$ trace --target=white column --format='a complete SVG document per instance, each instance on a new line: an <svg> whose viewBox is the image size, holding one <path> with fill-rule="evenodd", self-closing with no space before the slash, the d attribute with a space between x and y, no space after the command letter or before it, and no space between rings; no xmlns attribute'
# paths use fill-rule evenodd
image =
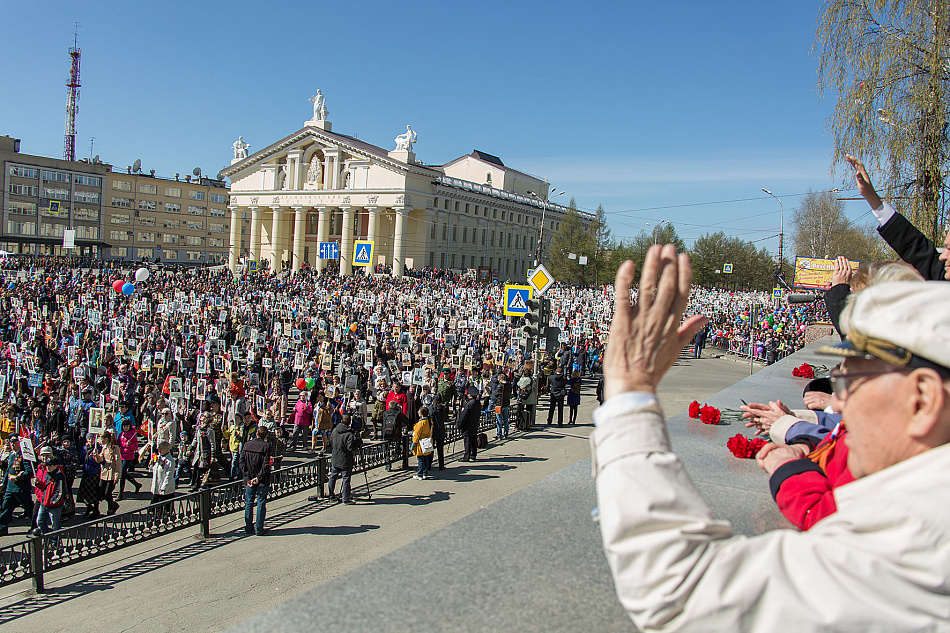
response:
<svg viewBox="0 0 950 633"><path fill-rule="evenodd" d="M374 249L378 246L376 242L378 238L378 231L379 211L377 207L367 207L368 216L367 239L374 242ZM375 267L376 262L372 262L372 267Z"/></svg>
<svg viewBox="0 0 950 633"><path fill-rule="evenodd" d="M262 222L260 210L255 206L251 206L251 210L250 249L249 257L253 260L259 260L261 247Z"/></svg>
<svg viewBox="0 0 950 633"><path fill-rule="evenodd" d="M407 222L408 211L404 208L395 208L395 225L392 276L400 277L404 276L405 258L405 234Z"/></svg>
<svg viewBox="0 0 950 633"><path fill-rule="evenodd" d="M340 256L340 276L347 276L352 274L352 260L354 245L354 209L351 207L341 207L343 214Z"/></svg>
<svg viewBox="0 0 950 633"><path fill-rule="evenodd" d="M236 273L237 271L241 245L242 231L241 209L234 205L231 209L231 218L230 237L228 267L232 274Z"/></svg>
<svg viewBox="0 0 950 633"><path fill-rule="evenodd" d="M292 270L295 275L301 269L304 256L304 249L306 226L306 209L300 205L293 207L295 214L294 232L292 262Z"/></svg>
<svg viewBox="0 0 950 633"><path fill-rule="evenodd" d="M283 237L281 233L283 212L279 206L272 206L273 216L271 234L271 240L269 258L271 271L280 272L281 254L283 243Z"/></svg>
<svg viewBox="0 0 950 633"><path fill-rule="evenodd" d="M318 213L318 232L317 236L318 242L318 259L319 257L319 243L326 242L328 237L329 223L329 211L327 207L321 207L317 207ZM326 264L325 260L317 259L317 267L318 271L322 271Z"/></svg>

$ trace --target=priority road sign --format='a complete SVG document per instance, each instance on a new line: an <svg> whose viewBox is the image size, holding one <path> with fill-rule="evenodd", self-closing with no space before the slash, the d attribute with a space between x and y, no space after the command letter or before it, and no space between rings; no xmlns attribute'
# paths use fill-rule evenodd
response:
<svg viewBox="0 0 950 633"><path fill-rule="evenodd" d="M339 259L339 242L320 242L318 251L319 259L324 260L328 260Z"/></svg>
<svg viewBox="0 0 950 633"><path fill-rule="evenodd" d="M723 273L729 274L733 273L733 264L729 263L727 263L723 265Z"/></svg>
<svg viewBox="0 0 950 633"><path fill-rule="evenodd" d="M537 295L543 294L554 282L553 278L543 265L539 264L532 274L528 278L528 282L534 289Z"/></svg>
<svg viewBox="0 0 950 633"><path fill-rule="evenodd" d="M505 285L502 299L504 300L503 313L507 316L524 316L530 313L530 309L527 302L532 298L533 289L531 286L511 285Z"/></svg>
<svg viewBox="0 0 950 633"><path fill-rule="evenodd" d="M374 247L374 242L367 240L357 240L354 245L353 266L370 266L372 263L372 259Z"/></svg>

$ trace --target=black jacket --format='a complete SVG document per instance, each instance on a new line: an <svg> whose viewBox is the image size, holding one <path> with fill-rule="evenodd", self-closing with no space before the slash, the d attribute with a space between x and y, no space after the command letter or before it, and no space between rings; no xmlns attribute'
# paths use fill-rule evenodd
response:
<svg viewBox="0 0 950 633"><path fill-rule="evenodd" d="M833 325L842 340L846 338L841 332L840 321L840 317L845 306L847 299L851 292L850 284L841 283L833 286L825 293L824 300Z"/></svg>
<svg viewBox="0 0 950 633"><path fill-rule="evenodd" d="M272 453L270 444L256 436L243 445L240 458L241 469L244 474L244 480L246 484L251 480L257 478L260 485L268 486L270 482L270 458Z"/></svg>
<svg viewBox="0 0 950 633"><path fill-rule="evenodd" d="M512 391L511 390L511 385L507 382L498 381L494 389L493 400L495 406L510 407Z"/></svg>
<svg viewBox="0 0 950 633"><path fill-rule="evenodd" d="M945 267L944 262L940 260L935 244L926 237L901 214L895 213L886 223L878 228L878 232L882 237L895 251L901 259L914 267L927 280L945 280Z"/></svg>
<svg viewBox="0 0 950 633"><path fill-rule="evenodd" d="M384 439L391 440L399 438L403 433L409 424L409 420L407 416L403 414L400 406L386 411L383 417L383 435Z"/></svg>
<svg viewBox="0 0 950 633"><path fill-rule="evenodd" d="M331 434L330 441L332 449L331 462L332 467L344 470L352 470L355 460L356 453L363 444L358 434L349 426L341 422L334 427Z"/></svg>
<svg viewBox="0 0 950 633"><path fill-rule="evenodd" d="M481 416L480 401L476 398L469 398L466 402L459 414L457 425L462 434L472 436L477 435L479 423Z"/></svg>
<svg viewBox="0 0 950 633"><path fill-rule="evenodd" d="M563 374L557 374L557 373L550 376L549 381L549 391L551 398L556 400L563 399L566 395L566 386L567 382Z"/></svg>

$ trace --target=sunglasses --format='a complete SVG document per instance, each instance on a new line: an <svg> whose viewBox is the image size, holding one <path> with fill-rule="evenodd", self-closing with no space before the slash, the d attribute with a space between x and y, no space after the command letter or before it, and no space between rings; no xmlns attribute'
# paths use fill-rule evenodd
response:
<svg viewBox="0 0 950 633"><path fill-rule="evenodd" d="M851 383L855 378L866 377L901 372L906 372L914 368L903 368L895 367L886 369L860 372L853 372L843 373L839 370L835 369L830 372L829 377L835 396L840 400L846 399L850 390Z"/></svg>

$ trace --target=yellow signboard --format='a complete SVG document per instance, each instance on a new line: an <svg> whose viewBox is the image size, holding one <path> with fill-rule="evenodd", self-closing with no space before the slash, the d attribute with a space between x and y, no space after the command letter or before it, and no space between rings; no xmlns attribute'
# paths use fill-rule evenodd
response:
<svg viewBox="0 0 950 633"><path fill-rule="evenodd" d="M798 256L795 262L795 272L793 285L797 288L819 290L826 290L830 288L835 259L804 257ZM852 271L856 271L859 265L857 261L849 260Z"/></svg>

